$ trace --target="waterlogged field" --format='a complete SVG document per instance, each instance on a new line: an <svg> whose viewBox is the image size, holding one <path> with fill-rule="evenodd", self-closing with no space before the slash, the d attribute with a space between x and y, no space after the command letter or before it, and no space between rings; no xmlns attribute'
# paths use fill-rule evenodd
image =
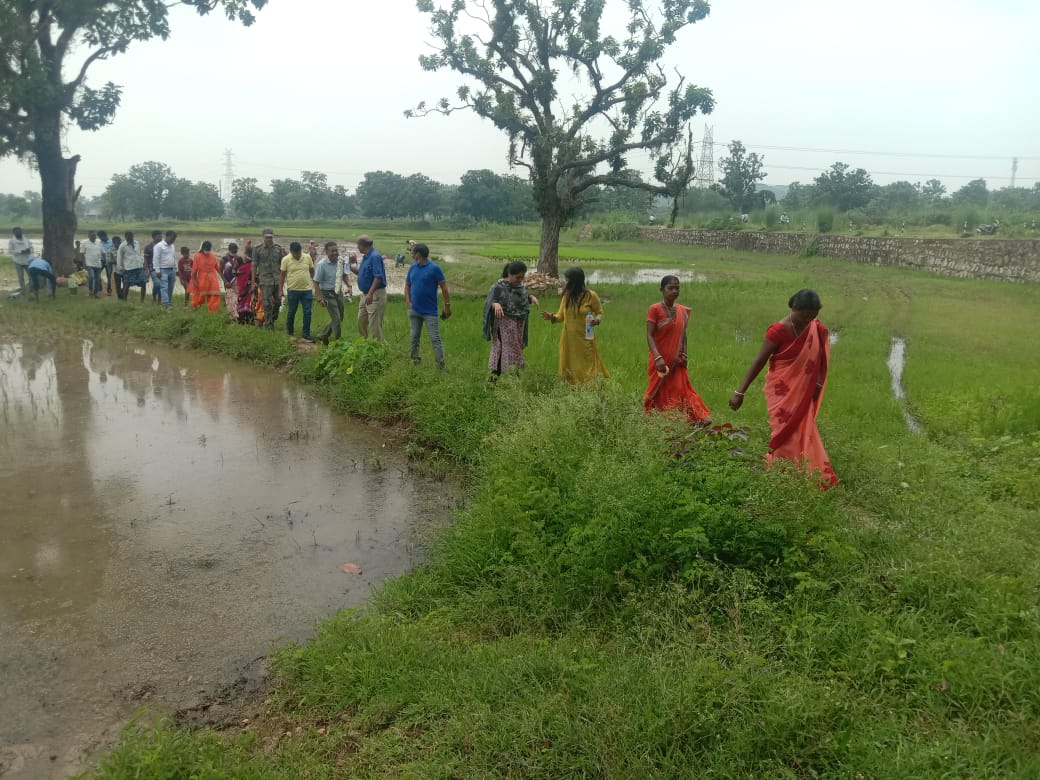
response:
<svg viewBox="0 0 1040 780"><path fill-rule="evenodd" d="M596 284L607 314L597 336L611 378L593 390L573 391L555 379L557 329L533 319L525 374L488 385L480 321L482 294L508 257L532 258L535 248L505 235L432 238L433 253L448 256L455 314L443 327L449 371L409 365L403 301L389 303L386 355L366 356L363 369L324 377L317 355L295 353L285 337L226 325L217 317L136 307L60 297L56 306L3 305L3 328L105 327L290 368L341 408L411 427L416 469L465 471L472 485L468 507L434 540L430 562L378 591L369 609L346 612L323 625L314 640L276 655L277 679L255 719L231 731L194 731L146 716L100 764L99 777L597 776L854 777L1040 777L1040 411L1039 288L959 280L812 258L775 257L642 244L566 244L560 261L604 274L676 269L684 282L680 300L694 308L689 347L692 380L720 422L747 427L748 442L691 434L676 420L645 417L639 403L645 383L645 310L658 296L656 284ZM836 336L820 429L842 486L825 494L760 467L768 431L760 377L737 415L725 403L790 294L806 285L818 289L825 305L820 317ZM887 362L895 337L905 342L904 401L894 397ZM556 309L556 295L547 292L542 308ZM909 431L906 414L920 422L920 434Z"/></svg>

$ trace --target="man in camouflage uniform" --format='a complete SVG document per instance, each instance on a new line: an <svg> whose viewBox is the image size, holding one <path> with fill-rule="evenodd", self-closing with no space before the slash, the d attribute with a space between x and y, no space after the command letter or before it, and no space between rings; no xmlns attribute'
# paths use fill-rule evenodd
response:
<svg viewBox="0 0 1040 780"><path fill-rule="evenodd" d="M273 229L263 228L263 242L254 249L252 279L254 288L258 282L262 292L262 301L264 312L264 328L273 329L279 313L281 260L284 255L284 249L273 241Z"/></svg>

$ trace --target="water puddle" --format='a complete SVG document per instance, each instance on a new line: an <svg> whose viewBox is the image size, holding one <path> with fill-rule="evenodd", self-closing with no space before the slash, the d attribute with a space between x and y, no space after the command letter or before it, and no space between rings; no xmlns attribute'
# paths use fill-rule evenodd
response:
<svg viewBox="0 0 1040 780"><path fill-rule="evenodd" d="M587 281L588 285L601 284L624 284L629 285L655 283L659 285L662 278L667 275L674 275L679 277L681 283L704 283L709 280L705 275L695 272L664 269L636 269L638 270L625 272L593 270L588 274Z"/></svg>
<svg viewBox="0 0 1040 780"><path fill-rule="evenodd" d="M906 424L911 433L920 435L923 431L921 423L912 415L907 407L906 395L902 383L902 377L905 364L906 343L904 339L895 336L891 341L891 346L887 361L887 366L891 376L891 386L894 397L901 403Z"/></svg>
<svg viewBox="0 0 1040 780"><path fill-rule="evenodd" d="M385 431L336 414L276 372L189 353L132 344L68 339L0 343L0 575L0 776L63 777L86 766L90 755L117 735L121 724L143 704L169 712L196 706L223 684L237 679L276 644L306 638L319 618L364 601L375 583L408 570L420 555L413 534L418 524L446 521L456 500L452 486L412 475L401 446L387 440Z"/></svg>

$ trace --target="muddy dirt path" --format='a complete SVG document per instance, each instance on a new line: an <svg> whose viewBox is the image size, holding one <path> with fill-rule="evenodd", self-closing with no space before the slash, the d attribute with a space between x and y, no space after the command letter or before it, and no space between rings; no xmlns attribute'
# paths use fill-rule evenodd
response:
<svg viewBox="0 0 1040 780"><path fill-rule="evenodd" d="M389 441L384 430L338 415L275 372L189 353L124 342L66 338L45 343L0 338L0 597L0 776L23 778L65 777L85 767L143 705L167 712L199 706L230 684L248 686L263 676L262 656L277 644L306 638L318 619L366 599L374 583L407 570L420 554L415 544L414 528L448 519L458 490L411 474L401 444Z"/></svg>

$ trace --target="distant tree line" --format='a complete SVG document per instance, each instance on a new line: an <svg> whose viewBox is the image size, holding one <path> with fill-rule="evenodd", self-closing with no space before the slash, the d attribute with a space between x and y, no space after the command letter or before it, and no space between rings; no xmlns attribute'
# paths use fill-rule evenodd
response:
<svg viewBox="0 0 1040 780"><path fill-rule="evenodd" d="M762 186L764 159L735 140L719 164L721 180L710 188L688 190L680 200L680 216L744 213L773 207L793 213L810 209L828 209L852 215L856 222L878 222L915 216L915 223L960 225L960 221L991 218L990 212L1002 214L1040 214L1040 185L990 190L984 178L971 181L949 195L943 183L933 178L921 184L902 181L877 186L867 171L838 161L807 184L792 182L778 201L775 193ZM241 219L340 219L350 217L446 219L508 223L538 220L530 181L483 169L467 171L455 185L442 184L421 173L405 175L385 170L368 172L353 194L340 185L329 186L327 174L304 170L298 179L273 179L265 190L255 178L235 179L229 205L230 214ZM165 164L151 161L132 166L126 173L114 175L100 198L79 200L76 210L117 220L166 218L189 221L225 217L225 206L215 185L180 178ZM606 186L592 189L577 218L588 219L607 213L638 222L669 204L639 189ZM40 220L41 197L29 190L22 195L0 194L0 214L15 220Z"/></svg>
<svg viewBox="0 0 1040 780"><path fill-rule="evenodd" d="M231 216L252 221L267 217L283 220L340 219L353 216L382 218L449 219L510 223L538 220L531 183L516 176L499 174L487 169L469 170L453 185L442 184L421 173L406 175L384 170L367 172L354 194L341 185L329 186L327 174L304 170L298 178L272 179L264 189L255 178L234 179L230 200L225 204L217 187L209 182L194 182L179 176L165 163L147 161L131 166L125 173L114 174L100 197L79 199L76 205L79 216L97 216L116 221L165 219L195 221ZM598 187L591 192L584 213L628 211L646 215L653 205L646 192L617 187ZM16 220L35 221L41 220L41 196L28 190L22 195L0 194L0 214Z"/></svg>
<svg viewBox="0 0 1040 780"><path fill-rule="evenodd" d="M688 190L681 199L680 214L686 216L696 214L745 213L775 205L784 211L795 212L810 209L831 209L840 213L851 214L859 221L879 223L896 218L921 217L917 221L932 224L954 224L958 217L987 218L988 211L1010 214L1040 213L1040 182L1029 188L1012 186L990 191L984 179L974 179L950 194L940 180L933 179L920 183L899 181L884 185L875 184L867 171L839 161L833 164L807 184L796 182L789 184L778 203L776 194L761 185L765 178L763 157L747 150L739 140L729 143L729 154L718 162L721 180L709 188Z"/></svg>

